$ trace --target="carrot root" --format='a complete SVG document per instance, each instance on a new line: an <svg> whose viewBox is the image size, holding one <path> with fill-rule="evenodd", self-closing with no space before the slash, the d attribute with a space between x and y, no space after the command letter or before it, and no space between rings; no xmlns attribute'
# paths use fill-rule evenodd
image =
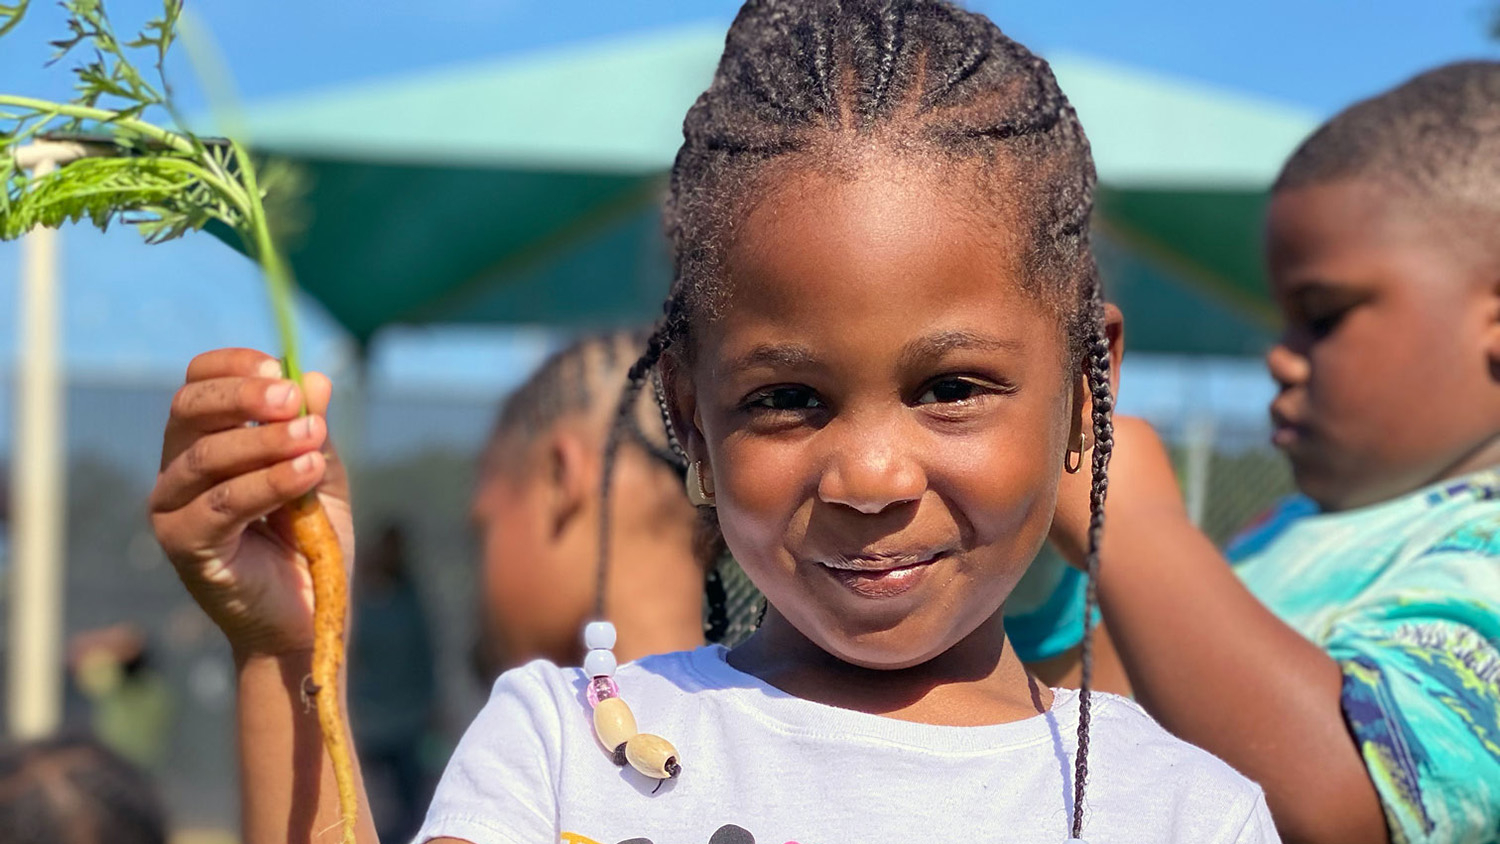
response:
<svg viewBox="0 0 1500 844"><path fill-rule="evenodd" d="M290 505L292 530L299 550L306 558L314 590L314 654L310 683L304 683L304 695L311 698L315 706L325 749L332 762L337 787L343 844L355 844L357 801L351 752L340 709L341 693L339 682L345 647L345 621L348 609L348 580L338 539L316 493L309 493Z"/></svg>

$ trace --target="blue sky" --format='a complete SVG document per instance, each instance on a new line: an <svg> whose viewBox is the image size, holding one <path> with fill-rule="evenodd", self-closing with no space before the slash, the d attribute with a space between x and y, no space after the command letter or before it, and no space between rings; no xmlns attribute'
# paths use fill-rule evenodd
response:
<svg viewBox="0 0 1500 844"><path fill-rule="evenodd" d="M1463 57L1500 55L1485 35L1488 1L1472 0L1266 0L1257 3L974 0L970 5L991 15L1006 31L1037 50L1081 53L1305 106L1322 115L1392 84L1425 67ZM219 43L243 100L251 103L310 89L687 22L729 20L738 4L724 0L588 0L580 2L517 0L296 0L205 0L189 4ZM246 261L205 237L148 249L128 229L107 234L71 228L65 234L67 360L76 371L149 377L175 375L195 351L226 344L274 345L268 315L255 273ZM411 329L398 332L379 345L373 373L384 382L435 379L449 386L499 391L547 344L533 331L508 339L489 332ZM44 68L46 39L58 36L60 13L49 0L34 0L30 20L0 43L0 86L9 92L65 97L69 81L63 67ZM17 246L0 243L0 362L14 356ZM313 307L304 307L301 315L314 365L334 368L345 355L339 331ZM1137 401L1183 402L1192 391L1176 370L1144 368ZM1267 385L1253 366L1223 369L1217 391L1249 408L1260 402ZM108 5L120 29L134 26L160 7L146 0L116 0ZM189 113L204 105L184 66L175 64L178 96Z"/></svg>

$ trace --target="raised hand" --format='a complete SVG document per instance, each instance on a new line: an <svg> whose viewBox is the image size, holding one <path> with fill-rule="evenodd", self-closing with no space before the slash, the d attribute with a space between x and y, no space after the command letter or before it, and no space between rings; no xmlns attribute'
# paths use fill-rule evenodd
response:
<svg viewBox="0 0 1500 844"><path fill-rule="evenodd" d="M315 488L340 538L345 560L353 564L353 543L346 477L327 439L326 411L332 389L328 378L314 372L305 376L306 396L282 376L277 359L251 349L220 349L198 356L188 367L185 385L175 394L165 431L160 475L149 500L153 530L185 586L242 656L283 654L312 649L313 593L305 562L295 550L283 506ZM299 415L305 397L308 415Z"/></svg>

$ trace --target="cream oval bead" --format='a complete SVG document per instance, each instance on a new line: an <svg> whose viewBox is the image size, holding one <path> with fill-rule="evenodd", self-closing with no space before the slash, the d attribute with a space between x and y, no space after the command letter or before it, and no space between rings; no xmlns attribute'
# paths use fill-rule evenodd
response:
<svg viewBox="0 0 1500 844"><path fill-rule="evenodd" d="M666 779L678 776L681 769L676 750L670 742L656 735L641 733L632 737L626 742L625 751L626 758L630 765L644 775L657 779Z"/></svg>
<svg viewBox="0 0 1500 844"><path fill-rule="evenodd" d="M638 734L637 724L632 712L626 703L620 697L601 699L599 705L594 708L593 717L596 734L603 746L611 752Z"/></svg>

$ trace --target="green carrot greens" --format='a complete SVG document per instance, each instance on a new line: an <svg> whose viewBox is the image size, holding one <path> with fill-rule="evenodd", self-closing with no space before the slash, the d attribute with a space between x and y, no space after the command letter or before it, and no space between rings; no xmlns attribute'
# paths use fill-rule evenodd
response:
<svg viewBox="0 0 1500 844"><path fill-rule="evenodd" d="M271 221L266 212L267 193L290 186L291 174L286 166L258 166L239 141L201 138L180 125L164 75L164 61L176 35L183 0L165 0L161 17L150 20L133 40L123 41L116 35L100 0L64 0L69 36L53 42L55 62L74 52L89 54L72 69L75 96L66 103L0 93L0 240L18 238L34 227L87 221L104 230L116 219L136 226L150 244L174 239L215 221L237 233L246 252L259 263L267 279L289 374L300 383L301 370L292 318L292 278L287 264L277 249ZM18 159L26 145L36 141L70 141L80 144L88 154L44 175L33 175ZM0 7L0 37L13 30L27 10L28 0ZM153 63L155 82L138 70L131 54L145 55ZM164 112L178 126L168 129L145 118L150 111Z"/></svg>

